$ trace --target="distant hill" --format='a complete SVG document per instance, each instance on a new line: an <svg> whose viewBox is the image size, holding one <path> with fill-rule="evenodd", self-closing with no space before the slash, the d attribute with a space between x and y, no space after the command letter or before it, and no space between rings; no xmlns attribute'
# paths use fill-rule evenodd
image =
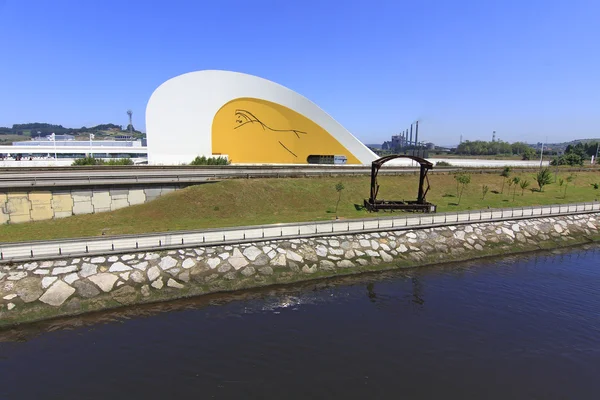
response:
<svg viewBox="0 0 600 400"><path fill-rule="evenodd" d="M77 137L82 136L87 137L91 133L95 134L97 139L105 138L109 138L113 136L124 135L129 135L128 127L124 130L122 125L118 125L110 123L106 124L102 124L91 127L71 128L67 128L61 125L45 123L39 123L35 123L15 124L11 127L0 127L0 144L6 144L8 142L28 140L39 137L44 138L53 133L60 135L69 134ZM133 128L133 137L137 139L145 137L144 133Z"/></svg>
<svg viewBox="0 0 600 400"><path fill-rule="evenodd" d="M565 151L568 146L574 146L580 143L584 145L594 143L600 142L600 138L589 138L585 139L577 139L570 141L566 142L552 143L545 143L544 148L550 149L556 151L560 153ZM531 145L538 149L541 147L542 143L540 142L535 145Z"/></svg>
<svg viewBox="0 0 600 400"><path fill-rule="evenodd" d="M584 144L592 142L600 142L600 138L597 138L593 139L577 139L570 142L566 142L567 146L569 144L575 144L580 143Z"/></svg>

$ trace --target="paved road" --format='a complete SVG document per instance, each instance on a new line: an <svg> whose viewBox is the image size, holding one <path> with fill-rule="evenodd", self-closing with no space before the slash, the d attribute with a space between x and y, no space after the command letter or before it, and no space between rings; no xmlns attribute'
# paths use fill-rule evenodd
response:
<svg viewBox="0 0 600 400"><path fill-rule="evenodd" d="M337 175L370 175L370 167L358 166L345 166L285 167L271 167L231 166L218 168L188 167L146 167L104 168L67 168L7 169L0 170L0 188L35 188L44 187L105 185L124 184L148 184L199 183L213 180L231 178L286 177L320 176ZM402 167L386 167L379 172L385 174L418 173L418 168ZM446 168L438 171L447 172L453 170Z"/></svg>
<svg viewBox="0 0 600 400"><path fill-rule="evenodd" d="M233 165L231 166L195 167L185 166L158 166L96 167L49 167L27 168L0 168L0 190L5 188L20 189L112 185L194 183L200 183L212 180L232 178L289 177L352 175L369 175L371 170L370 166L352 165L336 166L313 165L305 166L251 166ZM393 174L418 173L418 168L407 165L385 165L380 171L380 175ZM433 168L433 173L445 173L461 170L460 166ZM468 170L474 173L495 171L492 167Z"/></svg>

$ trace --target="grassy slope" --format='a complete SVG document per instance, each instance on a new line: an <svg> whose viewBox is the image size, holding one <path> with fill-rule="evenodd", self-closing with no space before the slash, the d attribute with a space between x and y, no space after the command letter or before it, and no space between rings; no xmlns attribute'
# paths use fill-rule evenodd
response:
<svg viewBox="0 0 600 400"><path fill-rule="evenodd" d="M3 145L8 145L12 143L13 142L22 141L26 141L30 140L30 137L25 135L7 134L0 134L0 143L1 141Z"/></svg>
<svg viewBox="0 0 600 400"><path fill-rule="evenodd" d="M109 235L247 225L333 219L337 194L334 188L337 181L345 184L338 214L343 218L359 218L379 215L356 210L353 204L362 204L364 198L368 197L370 177L360 177L229 180L190 187L167 195L148 203L111 212L78 216L62 219L0 226L0 241L6 242L101 235L103 230ZM596 172L581 172L569 187L565 199L558 184L552 184L545 187L544 192L533 192L527 189L522 197L519 187L514 202L506 184L503 194L491 192L501 190L502 177L491 174L473 174L471 183L464 192L460 205L456 205L456 184L452 175L430 175L431 188L427 200L438 205L438 212L472 209L509 207L587 201L592 201L600 197L600 190L594 190L590 183L600 182L600 175ZM415 199L417 189L417 175L380 177L380 199ZM481 201L481 186L487 184L490 190L485 199ZM521 175L531 181L531 186L537 188L532 173Z"/></svg>

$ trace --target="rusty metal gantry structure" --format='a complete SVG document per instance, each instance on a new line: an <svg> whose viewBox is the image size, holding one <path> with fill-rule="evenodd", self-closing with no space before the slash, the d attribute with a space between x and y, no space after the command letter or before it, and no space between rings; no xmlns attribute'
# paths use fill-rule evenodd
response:
<svg viewBox="0 0 600 400"><path fill-rule="evenodd" d="M427 172L433 168L433 164L424 158L408 155L388 155L380 158L372 162L371 171L371 183L370 198L364 201L365 208L370 211L389 210L398 210L420 212L436 212L436 205L426 202L426 195L430 187ZM377 176L380 169L385 163L396 158L407 158L415 161L420 164L420 173L417 201L379 200L377 198L379 187L377 180Z"/></svg>

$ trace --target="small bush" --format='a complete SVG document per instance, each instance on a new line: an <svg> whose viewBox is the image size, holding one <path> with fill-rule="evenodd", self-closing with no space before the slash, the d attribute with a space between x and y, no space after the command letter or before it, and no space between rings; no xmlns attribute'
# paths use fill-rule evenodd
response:
<svg viewBox="0 0 600 400"><path fill-rule="evenodd" d="M230 161L225 157L213 157L197 156L189 165L195 166L204 165L229 165Z"/></svg>
<svg viewBox="0 0 600 400"><path fill-rule="evenodd" d="M436 161L436 166L441 167L448 167L452 166L452 164L448 162L444 161L438 161L437 163Z"/></svg>
<svg viewBox="0 0 600 400"><path fill-rule="evenodd" d="M86 157L80 158L75 160L72 164L74 166L81 166L102 165L117 166L134 165L133 161L129 158L113 159L106 161L92 157Z"/></svg>
<svg viewBox="0 0 600 400"><path fill-rule="evenodd" d="M129 158L123 158L119 159L113 159L106 161L100 160L103 161L102 165L108 165L119 166L132 165L134 164L132 160Z"/></svg>
<svg viewBox="0 0 600 400"><path fill-rule="evenodd" d="M95 157L83 157L85 158L80 158L75 160L72 164L74 166L81 166L100 165L102 161L102 160L94 158Z"/></svg>

